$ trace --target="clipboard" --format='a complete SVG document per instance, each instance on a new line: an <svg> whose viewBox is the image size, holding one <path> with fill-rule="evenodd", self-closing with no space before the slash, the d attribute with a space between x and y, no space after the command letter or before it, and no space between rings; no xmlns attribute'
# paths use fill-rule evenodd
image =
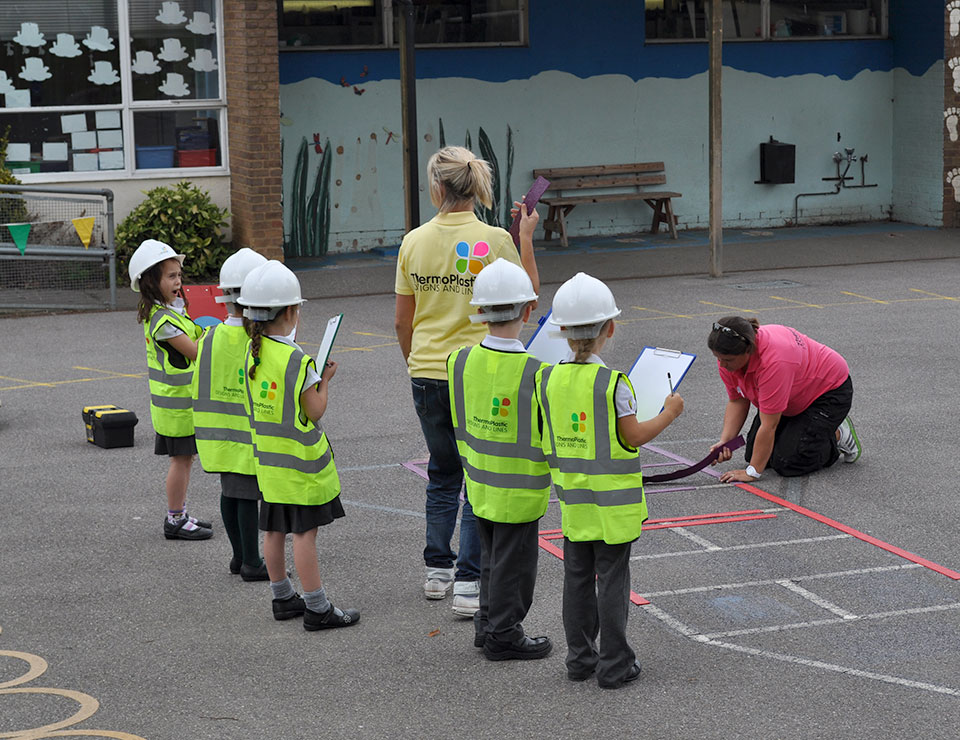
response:
<svg viewBox="0 0 960 740"><path fill-rule="evenodd" d="M636 394L638 419L644 421L653 418L663 410L663 401L670 392L670 382L676 390L696 358L695 354L687 353L677 350L645 346L627 374ZM671 381L667 379L668 371L671 376Z"/></svg>
<svg viewBox="0 0 960 740"><path fill-rule="evenodd" d="M547 321L552 314L552 310L538 319L538 325L524 349L539 360L551 364L556 364L567 358L570 351L568 343L563 337L551 335L547 328Z"/></svg>
<svg viewBox="0 0 960 740"><path fill-rule="evenodd" d="M344 314L341 313L328 320L323 338L322 338L316 358L317 371L322 374L323 369L326 365L339 329Z"/></svg>

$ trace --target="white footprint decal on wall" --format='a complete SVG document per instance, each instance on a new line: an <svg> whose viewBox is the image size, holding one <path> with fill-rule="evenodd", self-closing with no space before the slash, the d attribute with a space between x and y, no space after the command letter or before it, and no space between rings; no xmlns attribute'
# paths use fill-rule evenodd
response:
<svg viewBox="0 0 960 740"><path fill-rule="evenodd" d="M952 186L954 191L954 195L956 202L960 203L960 168L953 168L947 173L946 182Z"/></svg>
<svg viewBox="0 0 960 740"><path fill-rule="evenodd" d="M957 142L960 137L958 134L958 123L960 123L960 109L951 106L944 111L944 115L945 123L949 136L951 142Z"/></svg>
<svg viewBox="0 0 960 740"><path fill-rule="evenodd" d="M949 31L951 38L956 38L960 33L960 0L951 0L946 7L949 12Z"/></svg>
<svg viewBox="0 0 960 740"><path fill-rule="evenodd" d="M952 70L953 86L954 92L960 93L960 57L955 57L948 60L948 67Z"/></svg>

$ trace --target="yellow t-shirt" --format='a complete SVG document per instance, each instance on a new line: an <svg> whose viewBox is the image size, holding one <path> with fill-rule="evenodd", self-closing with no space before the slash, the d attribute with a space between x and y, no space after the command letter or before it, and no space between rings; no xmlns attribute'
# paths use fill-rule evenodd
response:
<svg viewBox="0 0 960 740"><path fill-rule="evenodd" d="M484 324L470 322L468 317L477 311L469 303L475 277L483 267L501 257L517 265L521 265L518 252L507 230L483 224L472 211L437 214L432 220L409 232L403 239L398 256L395 291L399 295L414 295L416 304L413 322L413 334L408 364L409 376L447 380L446 357L458 347L478 344L487 333Z"/></svg>

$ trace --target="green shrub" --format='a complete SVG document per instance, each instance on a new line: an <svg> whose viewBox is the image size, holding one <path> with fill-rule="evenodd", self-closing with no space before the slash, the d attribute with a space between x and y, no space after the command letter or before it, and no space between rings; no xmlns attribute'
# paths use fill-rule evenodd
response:
<svg viewBox="0 0 960 740"><path fill-rule="evenodd" d="M0 224L15 223L23 223L29 221L27 209L23 199L15 197L8 197L11 193L4 193L0 200ZM18 185L23 183L6 167L7 151L10 127L8 125L0 138L0 185Z"/></svg>
<svg viewBox="0 0 960 740"><path fill-rule="evenodd" d="M229 212L213 203L208 194L189 182L184 181L172 186L160 186L146 192L146 198L117 226L115 234L118 275L127 280L127 265L132 254L143 240L152 238L167 243L176 251L185 255L183 271L185 277L198 278L214 275L230 252L230 248L223 243L221 228L226 225Z"/></svg>

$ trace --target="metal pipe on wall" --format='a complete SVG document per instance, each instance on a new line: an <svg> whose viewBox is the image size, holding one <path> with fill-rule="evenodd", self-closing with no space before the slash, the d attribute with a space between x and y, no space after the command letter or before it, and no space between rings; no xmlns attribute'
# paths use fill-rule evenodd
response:
<svg viewBox="0 0 960 740"><path fill-rule="evenodd" d="M710 0L709 71L709 174L710 274L713 278L722 276L722 74L722 0Z"/></svg>
<svg viewBox="0 0 960 740"><path fill-rule="evenodd" d="M393 0L403 16L400 25L400 72L402 119L403 175L405 206L405 223L406 231L410 231L420 225L419 203L419 170L417 139L416 82L415 57L415 10L412 0Z"/></svg>

